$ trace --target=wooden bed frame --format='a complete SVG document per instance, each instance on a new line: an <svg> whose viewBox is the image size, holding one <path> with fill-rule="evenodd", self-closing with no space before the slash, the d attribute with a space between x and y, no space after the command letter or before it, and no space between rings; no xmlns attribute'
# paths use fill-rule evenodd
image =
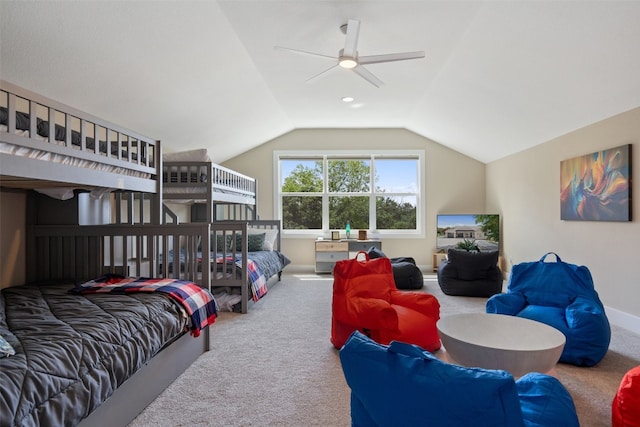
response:
<svg viewBox="0 0 640 427"><path fill-rule="evenodd" d="M176 202L189 203L191 210L191 222L206 222L211 224L212 238L216 234L233 235L239 232L243 237L243 253L247 253L247 228L278 229L277 237L274 249L280 251L281 237L281 222L277 220L257 220L257 183L255 179L209 161L183 160L180 161L164 161L163 166L163 200L167 202ZM240 291L241 299L241 312L246 314L253 299L248 287L247 260L243 257L241 266L228 263L212 263L213 271L222 272L221 276L213 274L211 278L211 289L226 287ZM281 279L281 271L274 277L267 278L269 284ZM174 224L178 222L175 215L171 219ZM228 255L235 258L235 252Z"/></svg>
<svg viewBox="0 0 640 427"><path fill-rule="evenodd" d="M168 277L190 281L210 291L211 275L211 260L207 257L197 257L197 246L210 244L211 228L207 222L175 225L153 225L149 224L129 225L88 225L84 226L42 225L30 226L27 230L27 258L32 261L31 267L27 273L27 282L34 282L72 278L77 281L87 281L109 273L130 276L157 277ZM182 264L183 268L167 271L162 264L164 258L169 258L169 263ZM170 252L173 258L167 257Z"/></svg>
<svg viewBox="0 0 640 427"><path fill-rule="evenodd" d="M100 406L79 424L80 427L125 426L132 421L152 402L203 353L210 350L209 326L202 331L200 336L196 338L187 333L161 351L124 383Z"/></svg>
<svg viewBox="0 0 640 427"><path fill-rule="evenodd" d="M206 287L209 282L210 260L205 257L201 259L187 256L188 264L185 269L177 269L171 274L164 274L160 254L173 250L179 252L180 247L193 248L200 240L209 245L210 227L208 223L174 225L150 225L58 226L33 226L28 229L28 257L35 262L29 272L31 281L54 280L73 277L77 280L89 280L107 273L134 275L138 272L150 273L150 277L172 277L191 281ZM197 339L187 333L167 346L157 354L142 368L120 386L110 398L83 420L81 426L127 425L192 363L202 354L210 349L209 332L207 327Z"/></svg>
<svg viewBox="0 0 640 427"><path fill-rule="evenodd" d="M89 280L107 273L177 278L192 281L210 290L210 260L193 256L197 244L209 245L211 229L208 223L172 225L162 225L162 152L160 142L143 136L4 81L0 81L0 106L6 122L0 124L0 187L21 191L58 187L88 190L96 187L119 191L111 198L119 203L115 207L117 224L90 226L70 225L33 225L27 208L26 252L27 258L27 281L54 281L58 279ZM208 328L196 339L188 333L168 345L115 391L113 395L83 421L82 425L125 425L133 419L200 355L209 349L209 333ZM184 268L170 273L162 265L160 254L168 254L172 250L177 264L180 250L185 251ZM146 199L151 206L147 224L133 219L134 203ZM15 152L33 151L44 159L28 157ZM53 157L69 160L72 164L49 161ZM122 199L130 204L125 208L119 204ZM129 211L127 215L120 217L123 210Z"/></svg>
<svg viewBox="0 0 640 427"><path fill-rule="evenodd" d="M128 276L169 277L191 281L211 291L222 286L240 290L242 313L246 313L253 297L249 291L247 259L243 256L241 265L217 261L215 257L199 256L200 248L210 247L215 235L220 233L233 238L238 234L242 235L242 248L223 249L223 259L229 257L236 258L237 253L248 253L248 228L263 230L274 229L278 231L273 250L281 251L280 220L257 220L253 221L221 221L210 223L193 223L156 225L146 224L134 225L96 225L80 226L42 225L29 227L27 231L27 258L33 261L27 277L27 281L59 280L71 277L86 281L108 273L120 274ZM168 258L167 263L179 267L166 272L162 261ZM280 281L281 272L267 279ZM219 278L216 272L222 273Z"/></svg>

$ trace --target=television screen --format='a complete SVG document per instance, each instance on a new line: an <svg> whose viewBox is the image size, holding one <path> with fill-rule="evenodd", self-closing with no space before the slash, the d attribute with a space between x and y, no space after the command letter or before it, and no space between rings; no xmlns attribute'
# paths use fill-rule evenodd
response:
<svg viewBox="0 0 640 427"><path fill-rule="evenodd" d="M475 243L482 252L486 251L499 250L500 226L499 214L437 214L437 250L441 251L445 251L449 248L455 248L460 243Z"/></svg>

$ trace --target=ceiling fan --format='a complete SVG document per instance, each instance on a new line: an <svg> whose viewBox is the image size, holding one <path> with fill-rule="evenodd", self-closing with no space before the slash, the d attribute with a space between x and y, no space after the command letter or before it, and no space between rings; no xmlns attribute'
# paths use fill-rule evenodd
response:
<svg viewBox="0 0 640 427"><path fill-rule="evenodd" d="M372 73L363 65L370 64L425 58L425 51L405 52L364 56L359 56L357 49L360 21L349 18L348 22L340 27L341 31L346 34L346 38L344 48L340 49L337 57L311 52L279 46L275 46L276 49L286 50L298 53L328 58L337 61L333 66L307 79L307 82L314 80L324 75L336 67L341 67L352 71L362 77L374 86L379 87L384 83Z"/></svg>

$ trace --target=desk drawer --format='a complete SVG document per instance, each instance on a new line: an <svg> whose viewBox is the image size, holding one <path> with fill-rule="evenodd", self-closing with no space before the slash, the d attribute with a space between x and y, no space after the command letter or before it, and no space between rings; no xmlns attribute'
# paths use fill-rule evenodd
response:
<svg viewBox="0 0 640 427"><path fill-rule="evenodd" d="M347 252L349 249L349 242L340 242L322 241L320 242L316 242L316 247L315 245L316 252L338 252L342 251Z"/></svg>
<svg viewBox="0 0 640 427"><path fill-rule="evenodd" d="M346 252L316 252L316 262L333 262L341 260L348 259L350 253Z"/></svg>

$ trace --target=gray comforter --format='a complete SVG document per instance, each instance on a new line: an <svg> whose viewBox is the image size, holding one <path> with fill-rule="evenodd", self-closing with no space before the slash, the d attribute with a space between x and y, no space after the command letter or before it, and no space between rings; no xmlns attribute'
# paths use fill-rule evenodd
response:
<svg viewBox="0 0 640 427"><path fill-rule="evenodd" d="M182 309L166 296L158 293L141 293L122 295L107 294L77 295L68 293L74 284L58 285L22 286L3 289L0 295L0 333L14 348L17 354L0 359L0 426L74 426L108 398L114 390L149 360L168 343L184 333L187 321Z"/></svg>

